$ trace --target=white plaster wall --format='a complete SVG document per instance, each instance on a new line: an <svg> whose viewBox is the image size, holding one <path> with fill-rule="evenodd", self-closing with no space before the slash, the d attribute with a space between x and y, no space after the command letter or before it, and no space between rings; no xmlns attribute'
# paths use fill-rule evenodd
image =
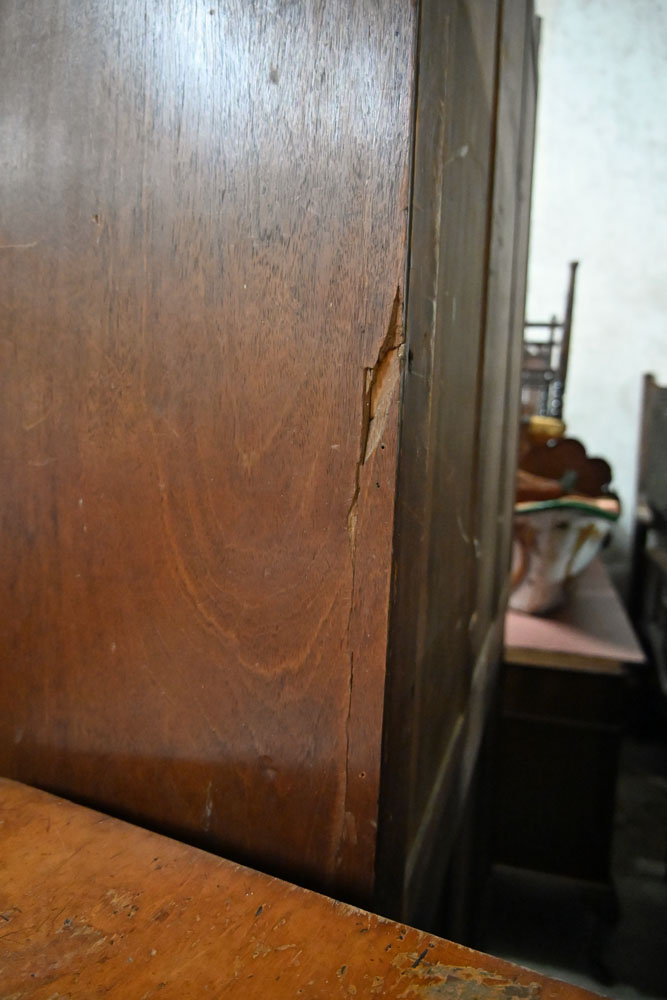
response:
<svg viewBox="0 0 667 1000"><path fill-rule="evenodd" d="M606 457L614 471L614 484L624 504L624 513L606 558L621 579L627 560L635 495L636 459L642 374L651 370L661 382L667 382L667 0L538 0L538 13L543 17L527 310L527 318L540 320L563 312L569 260L580 259L564 416L570 433L582 440L590 453Z"/></svg>

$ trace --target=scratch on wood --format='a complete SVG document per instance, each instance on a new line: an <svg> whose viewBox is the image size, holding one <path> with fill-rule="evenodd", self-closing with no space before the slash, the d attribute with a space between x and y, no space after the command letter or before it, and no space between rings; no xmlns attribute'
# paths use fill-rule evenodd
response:
<svg viewBox="0 0 667 1000"><path fill-rule="evenodd" d="M392 965L399 968L408 959L411 964L401 970L401 975L411 980L402 997L421 996L446 1000L496 1000L500 995L506 1000L540 1000L542 993L540 985L536 983L524 985L500 975L476 968L468 968L457 966L448 966L438 963L422 963L424 956L428 953L428 949L415 958L414 954L397 956Z"/></svg>
<svg viewBox="0 0 667 1000"><path fill-rule="evenodd" d="M210 829L212 812L213 810L212 785L212 781L208 782L203 818L203 828L207 831Z"/></svg>
<svg viewBox="0 0 667 1000"><path fill-rule="evenodd" d="M37 419L29 423L22 423L23 431L28 432L32 430L41 424L48 419L52 412L52 407L41 416Z"/></svg>

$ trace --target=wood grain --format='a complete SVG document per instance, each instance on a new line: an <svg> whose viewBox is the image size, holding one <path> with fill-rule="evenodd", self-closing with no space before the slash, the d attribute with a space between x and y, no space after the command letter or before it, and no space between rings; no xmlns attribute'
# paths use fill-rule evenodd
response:
<svg viewBox="0 0 667 1000"><path fill-rule="evenodd" d="M454 0L445 4L422 3L415 141L415 166L406 329L408 360L404 381L397 492L395 562L386 704L384 761L378 855L378 885L382 907L393 916L432 925L441 904L441 889L458 840L474 825L471 788L497 683L507 586L511 510L506 480L514 478L519 385L516 358L521 336L527 241L529 131L524 127L525 107L534 107L535 76L527 73L526 45L532 44L533 9L531 3Z"/></svg>
<svg viewBox="0 0 667 1000"><path fill-rule="evenodd" d="M316 0L226 0L180 5L153 0L52 0L47 13L36 0L0 6L3 219L0 234L0 577L6 602L0 632L0 697L10 708L0 720L0 770L294 879L364 901L371 897L377 836L379 896L392 912L429 919L461 820L495 678L509 538L509 465L501 453L511 438L521 257L527 241L527 187L516 196L516 172L532 148L524 114L535 94L522 92L531 0L365 0L345 5Z"/></svg>
<svg viewBox="0 0 667 1000"><path fill-rule="evenodd" d="M491 222L484 338L481 365L482 391L478 453L476 538L477 544L475 623L473 638L474 653L479 654L490 624L498 614L502 591L507 579L508 565L499 561L500 540L511 535L511 513L505 505L506 481L513 478L512 454L518 439L518 419L513 426L505 423L505 413L520 396L519 376L511 362L521 344L523 335L523 316L513 310L517 272L525 261L515 262L517 229L523 219L518 210L524 79L527 19L525 4L503 2L499 34L498 73L493 180L490 205ZM499 649L494 652L495 660L499 659Z"/></svg>
<svg viewBox="0 0 667 1000"><path fill-rule="evenodd" d="M444 996L463 999L472 995L481 1000L586 1000L590 993L384 919L20 785L0 779L0 914L0 977L4 994L20 1000L45 1000L56 995L82 999L105 993L133 997L187 1000L204 996L251 998L412 997Z"/></svg>
<svg viewBox="0 0 667 1000"><path fill-rule="evenodd" d="M530 227L530 217L537 104L538 72L539 21L530 5L525 11L524 58L517 188L511 314L511 332L509 348L507 390L504 414L504 448L500 475L502 484L499 509L500 523L507 524L512 520L516 486L513 475L517 465L519 445L517 430L520 418L520 394L515 391L519 383L522 359ZM512 531L498 532L496 543L496 566L505 567L511 563Z"/></svg>
<svg viewBox="0 0 667 1000"><path fill-rule="evenodd" d="M402 403L395 537L395 582L392 598L378 874L382 905L394 916L432 918L460 809L460 781L471 667L470 626L474 619L476 437L478 433L479 371L487 259L489 193L492 147L497 8L470 0L444 4L424 3L421 8L420 85L416 110L414 187L406 328L407 363Z"/></svg>
<svg viewBox="0 0 667 1000"><path fill-rule="evenodd" d="M403 295L415 11L411 4L216 1L205 4L56 0L48 7L31 1L3 3L0 13L1 100L4 129L0 366L0 560L3 595L0 696L8 708L0 722L0 770L322 886L345 885L366 896L372 884L396 455L397 389L383 402L384 426L371 456L361 442L368 427L366 392Z"/></svg>

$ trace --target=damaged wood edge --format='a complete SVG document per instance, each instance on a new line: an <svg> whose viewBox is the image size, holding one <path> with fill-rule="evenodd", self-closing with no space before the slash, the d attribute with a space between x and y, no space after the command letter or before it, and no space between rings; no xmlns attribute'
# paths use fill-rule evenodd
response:
<svg viewBox="0 0 667 1000"><path fill-rule="evenodd" d="M356 532L361 474L362 468L372 455L379 443L383 433L394 392L400 378L400 362L403 356L402 300L400 286L397 287L387 331L378 351L377 359L372 367L364 367L362 389L362 415L359 454L355 469L354 490L347 517L348 536L353 560L356 546Z"/></svg>
<svg viewBox="0 0 667 1000"><path fill-rule="evenodd" d="M362 468L371 457L380 442L386 423L395 391L400 381L401 364L404 354L404 345L401 288L397 285L388 326L373 367L363 367L362 400L362 415L359 453L355 468L354 489L347 516L347 528L352 572L350 605L346 633L350 664L348 700L346 719L346 734L345 775L343 793L343 813L336 857L336 870L341 866L347 819L346 807L348 796L351 716L354 681L354 651L350 646L350 633L354 608L354 599L356 583L356 537Z"/></svg>

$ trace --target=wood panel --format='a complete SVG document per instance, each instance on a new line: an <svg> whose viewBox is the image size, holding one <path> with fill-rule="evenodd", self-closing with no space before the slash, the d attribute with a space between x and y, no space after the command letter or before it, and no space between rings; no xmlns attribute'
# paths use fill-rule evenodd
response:
<svg viewBox="0 0 667 1000"><path fill-rule="evenodd" d="M475 653L480 651L490 625L498 613L502 590L507 581L508 565L498 560L498 539L509 536L511 529L504 502L506 477L513 482L514 470L506 458L518 436L518 425L507 427L504 417L512 401L519 398L518 374L511 366L512 356L522 339L523 323L516 323L512 312L515 275L516 229L521 220L518 211L520 158L526 31L526 5L516 0L504 0L500 28L493 184L491 200L491 230L482 371L482 392L477 481L477 517L475 532L478 546L476 616L474 641Z"/></svg>
<svg viewBox="0 0 667 1000"><path fill-rule="evenodd" d="M520 415L520 393L515 390L520 383L528 265L532 184L537 104L538 76L539 21L530 3L525 11L523 86L522 85L520 139L518 157L518 188L517 192L511 312L511 332L509 348L507 392L504 414L504 445L500 477L502 485L499 512L501 524L506 525L511 522L515 497L515 474L518 458L518 430ZM512 531L500 530L496 540L496 565L507 566L510 562Z"/></svg>
<svg viewBox="0 0 667 1000"><path fill-rule="evenodd" d="M396 570L392 601L378 869L378 897L390 914L427 925L435 920L441 884L467 815L473 824L470 792L490 706L494 698L501 648L511 523L506 480L513 477L517 432L507 408L516 416L519 385L515 359L524 296L526 181L520 182L520 161L528 152L523 89L536 83L526 77L527 30L532 24L532 4L517 0L494 3L454 0L445 4L422 3L411 248L406 325L408 359L401 416L395 547Z"/></svg>
<svg viewBox="0 0 667 1000"><path fill-rule="evenodd" d="M372 882L390 565L413 70L414 6L406 2L338 4L213 0L205 4L101 0L10 1L0 7L1 102L3 127L0 419L0 562L2 578L0 770L302 879L366 895Z"/></svg>
<svg viewBox="0 0 667 1000"><path fill-rule="evenodd" d="M378 877L381 905L392 914L408 920L417 911L424 920L437 892L437 869L446 865L447 849L442 819L447 811L455 824L471 666L470 626L474 619L475 514L474 503L479 396L479 363L482 340L488 233L488 201L492 163L492 123L494 115L497 5L466 0L422 3L419 57L420 75L416 115L414 187L406 326L407 367L404 375L395 538L395 585L392 596Z"/></svg>
<svg viewBox="0 0 667 1000"><path fill-rule="evenodd" d="M473 996L487 1000L504 1000L509 996L532 1000L584 1000L593 994L335 901L15 783L0 779L0 806L4 820L0 830L0 905L3 921L0 972L4 995L23 1000L63 996L89 997L103 995L186 1000L204 996L254 998L400 997L446 995L454 1000Z"/></svg>
<svg viewBox="0 0 667 1000"><path fill-rule="evenodd" d="M535 21L532 4L516 0L503 0L499 22L493 187L490 199L490 236L483 358L480 370L482 380L476 486L476 574L475 623L472 636L474 664L467 719L463 786L471 776L484 738L484 726L496 700L509 581L515 477L518 445L521 358L525 302L536 97L536 58ZM480 814L477 821L485 826L485 817Z"/></svg>
<svg viewBox="0 0 667 1000"><path fill-rule="evenodd" d="M493 822L493 859L498 863L610 884L610 856L619 750L624 726L628 686L622 672L611 669L604 672L509 664L504 667L502 723L499 734Z"/></svg>

